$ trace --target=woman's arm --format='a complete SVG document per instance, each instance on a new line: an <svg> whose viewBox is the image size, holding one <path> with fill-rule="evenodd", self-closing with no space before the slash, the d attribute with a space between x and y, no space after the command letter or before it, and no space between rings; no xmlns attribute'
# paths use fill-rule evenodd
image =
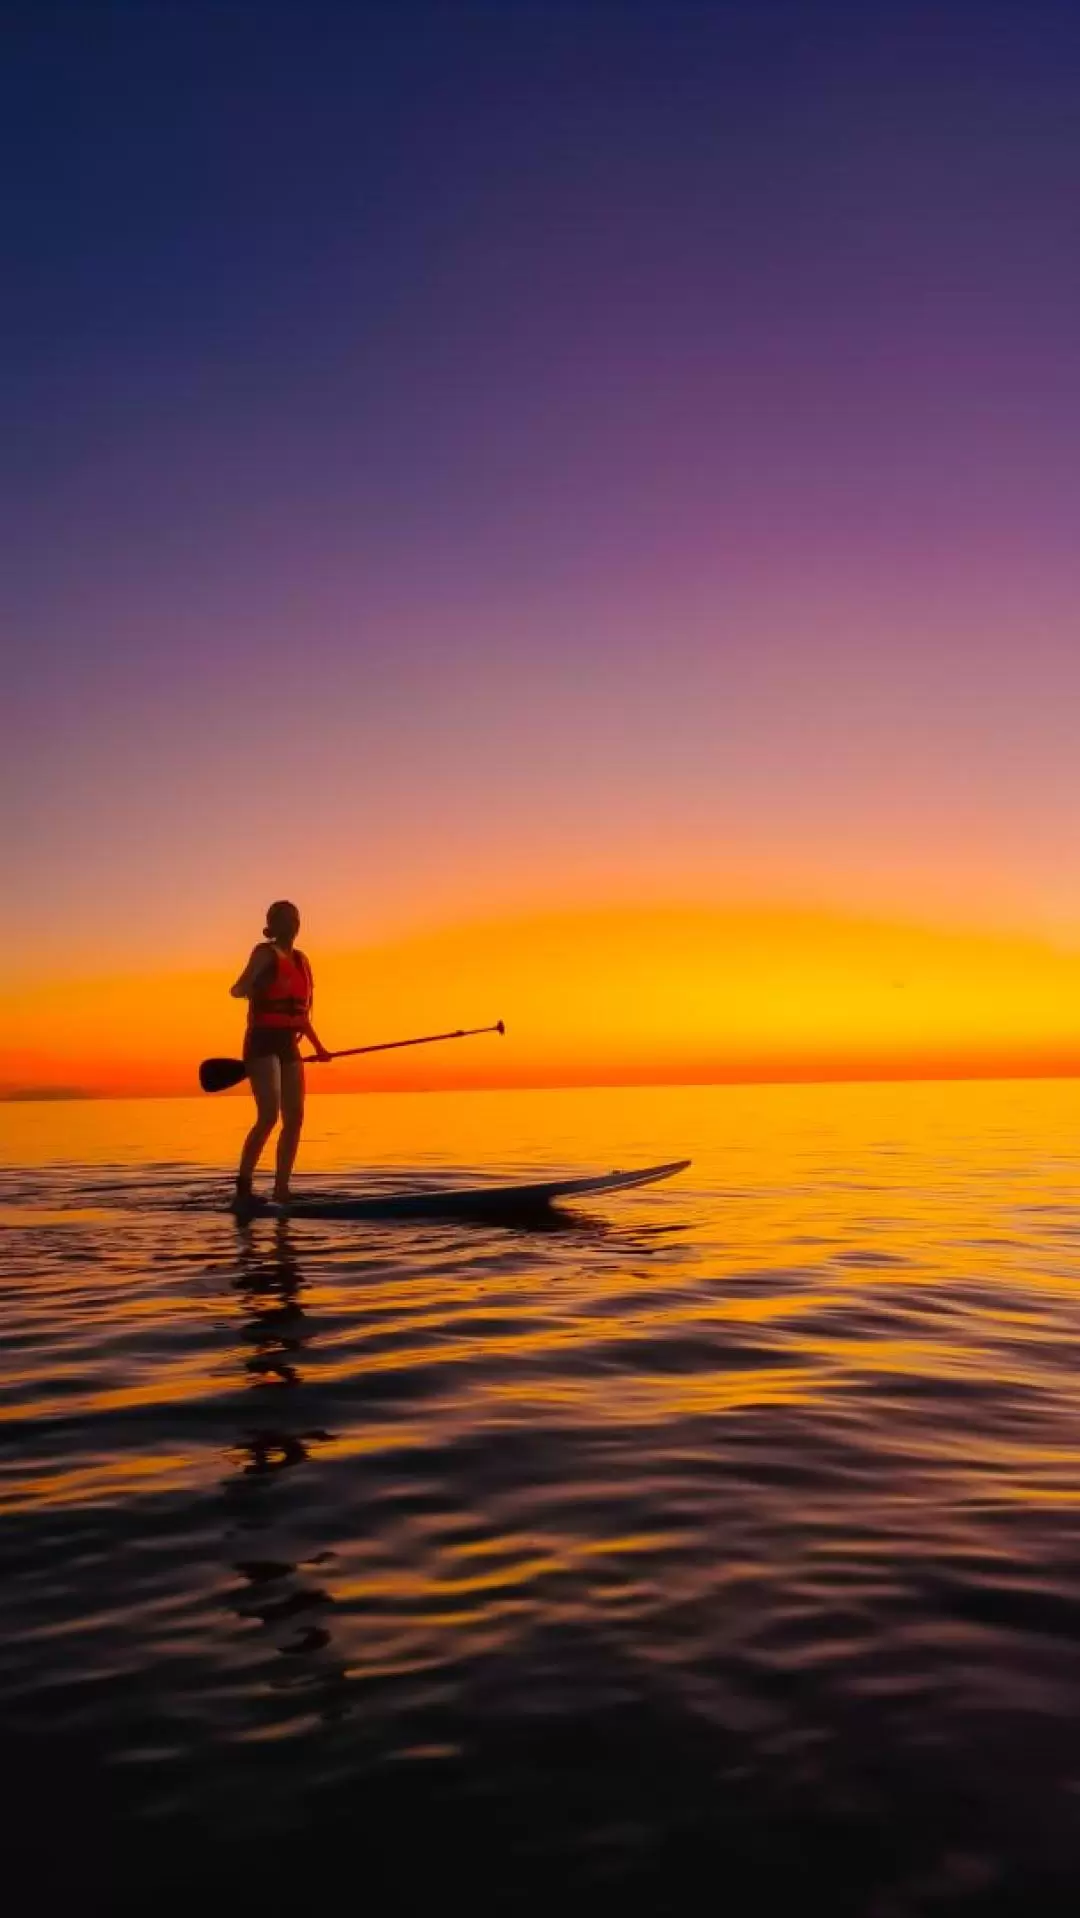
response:
<svg viewBox="0 0 1080 1918"><path fill-rule="evenodd" d="M302 1036L313 1046L317 1058L321 1060L328 1060L333 1056L325 1047L319 1039L309 1017L302 1028Z"/></svg>
<svg viewBox="0 0 1080 1918"><path fill-rule="evenodd" d="M273 963L272 956L272 947L267 943L262 943L254 947L244 970L230 989L230 995L236 998L250 998L260 979L270 970Z"/></svg>
<svg viewBox="0 0 1080 1918"><path fill-rule="evenodd" d="M319 1060L326 1060L332 1057L319 1039L311 1022L311 1010L314 990L313 977L309 963L304 955L299 956L306 972L309 986L309 1013L302 1029L302 1036L312 1045Z"/></svg>
<svg viewBox="0 0 1080 1918"><path fill-rule="evenodd" d="M335 1053L328 1053L311 1022L311 1013L308 1014L301 1030L301 1037L308 1041L310 1045L315 1045L315 1058L320 1059L332 1059Z"/></svg>

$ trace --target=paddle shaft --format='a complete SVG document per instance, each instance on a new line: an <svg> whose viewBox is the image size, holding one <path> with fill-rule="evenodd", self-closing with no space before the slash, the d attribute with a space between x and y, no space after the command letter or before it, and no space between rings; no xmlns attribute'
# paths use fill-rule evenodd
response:
<svg viewBox="0 0 1080 1918"><path fill-rule="evenodd" d="M241 1083L248 1075L248 1065L242 1060L215 1058L202 1061L199 1069L199 1081L203 1091L212 1093L227 1090ZM495 1032L503 1034L505 1030L504 1022L500 1021L485 1028L461 1029L449 1032L347 1049L326 1055L328 1059L338 1058ZM303 1055L303 1063L324 1062L316 1055Z"/></svg>
<svg viewBox="0 0 1080 1918"><path fill-rule="evenodd" d="M502 1034L505 1029L503 1021L484 1028L465 1029L347 1049L330 1053L329 1060L392 1049L396 1049L495 1032ZM324 1063L315 1055L303 1055L302 1063Z"/></svg>

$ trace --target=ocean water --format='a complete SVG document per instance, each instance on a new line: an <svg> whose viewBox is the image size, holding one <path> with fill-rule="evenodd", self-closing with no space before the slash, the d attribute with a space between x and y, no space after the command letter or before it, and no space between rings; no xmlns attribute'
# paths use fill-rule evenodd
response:
<svg viewBox="0 0 1080 1918"><path fill-rule="evenodd" d="M534 1225L235 1223L220 1210L248 1108L247 1097L1 1107L0 1652L6 1884L25 1883L11 1910L283 1909L724 1912L806 1909L871 1918L1080 1910L1080 1084L1014 1083L313 1098L297 1184L312 1191L537 1178L692 1156L692 1170L665 1186L578 1205Z"/></svg>

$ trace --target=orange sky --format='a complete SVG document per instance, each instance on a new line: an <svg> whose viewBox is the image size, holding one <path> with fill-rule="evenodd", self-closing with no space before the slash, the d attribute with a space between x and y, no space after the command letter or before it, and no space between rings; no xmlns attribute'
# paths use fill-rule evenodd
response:
<svg viewBox="0 0 1080 1918"><path fill-rule="evenodd" d="M316 1027L332 1048L506 1019L507 1038L484 1038L338 1064L312 1076L312 1085L341 1090L758 1079L1080 1073L1080 953L1032 937L927 927L825 912L657 908L564 912L462 925L354 950L320 949L316 927L305 938L316 967ZM99 1094L169 1094L193 1091L201 1056L238 1052L244 1013L227 994L243 951L214 971L154 971L48 980L16 989L7 1024L15 1043L0 1056L0 1093L6 1097L64 1087Z"/></svg>

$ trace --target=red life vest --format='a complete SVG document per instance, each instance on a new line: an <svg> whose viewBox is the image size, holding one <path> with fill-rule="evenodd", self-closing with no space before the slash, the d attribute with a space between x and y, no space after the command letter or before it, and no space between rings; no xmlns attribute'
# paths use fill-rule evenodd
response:
<svg viewBox="0 0 1080 1918"><path fill-rule="evenodd" d="M302 1031L310 1012L313 984L311 969L305 956L296 950L287 955L274 949L274 967L258 983L249 1001L249 1027Z"/></svg>

